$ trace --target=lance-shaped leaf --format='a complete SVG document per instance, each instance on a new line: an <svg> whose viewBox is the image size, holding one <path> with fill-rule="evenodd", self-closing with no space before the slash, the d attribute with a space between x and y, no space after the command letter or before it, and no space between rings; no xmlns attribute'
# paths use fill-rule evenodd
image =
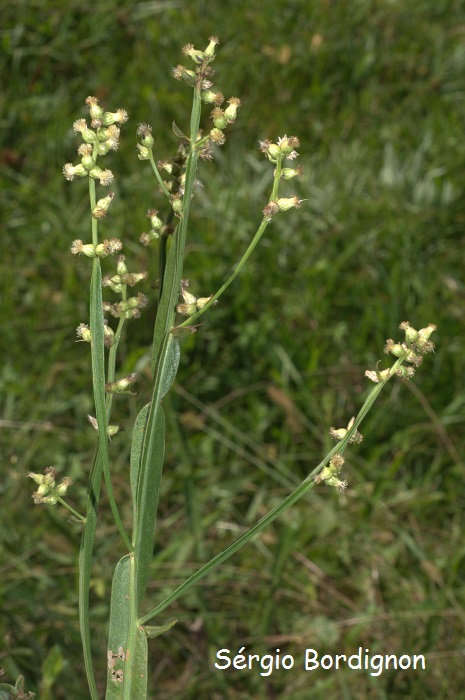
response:
<svg viewBox="0 0 465 700"><path fill-rule="evenodd" d="M105 700L131 700L146 698L147 690L147 636L144 630L138 623L135 593L131 585L135 563L133 555L127 555L120 560L115 569L112 586L109 638L107 653L107 688Z"/></svg>

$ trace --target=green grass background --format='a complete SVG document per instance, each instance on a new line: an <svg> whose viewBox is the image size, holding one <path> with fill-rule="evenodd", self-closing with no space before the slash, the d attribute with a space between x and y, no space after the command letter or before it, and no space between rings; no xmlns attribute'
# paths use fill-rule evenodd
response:
<svg viewBox="0 0 465 700"><path fill-rule="evenodd" d="M1 297L0 662L10 683L21 672L40 699L88 699L81 656L76 605L79 528L68 523L64 509L33 507L27 473L52 465L73 479L72 504L83 507L95 436L85 418L92 410L89 347L75 343L75 327L87 319L89 261L70 256L71 240L89 235L87 194L84 182L67 183L60 173L64 163L74 159L78 142L70 129L88 95L97 95L106 108L126 107L130 115L119 150L104 161L115 173L117 198L103 227L105 234L122 236L131 270L148 269L156 279L156 254L138 245L148 207L163 205L146 163L136 160L135 129L140 120L153 124L157 158L171 157L175 144L170 122L187 128L191 91L169 77L187 42L204 49L211 33L221 37L214 84L227 96L240 96L243 106L225 145L199 174L205 188L196 195L185 272L197 297L215 292L240 256L259 223L271 184L270 165L258 151L257 139L299 135L304 178L285 190L306 199L301 209L277 216L247 269L205 318L199 333L184 339L180 372L167 406L168 445L150 596L153 605L274 505L316 465L330 445L329 426L343 426L358 411L369 388L364 372L382 358L384 339L399 336L398 323L407 319L417 328L436 322L437 353L427 357L412 383L391 382L363 427L364 443L350 450L345 475L350 485L343 497L322 486L159 618L180 621L169 633L151 642L151 698L180 698L459 698L463 692L465 572L464 517L464 191L465 3L454 0L269 0L265 2L164 0L148 2L7 0L1 8ZM144 368L154 319L154 292L147 288L152 300L140 321L130 323L122 348L120 373L140 368L139 396L116 401L116 416L126 430L111 441L116 493L129 526L128 445L133 418L149 395L149 378ZM93 635L100 687L104 687L108 599L112 571L122 548L104 498L92 585ZM427 654L427 671L387 672L375 679L365 671L302 671L300 661L307 646L324 653L354 653L360 645L374 653ZM294 670L262 678L257 671L214 673L215 650L226 647L234 654L243 645L255 653L290 652L298 661Z"/></svg>

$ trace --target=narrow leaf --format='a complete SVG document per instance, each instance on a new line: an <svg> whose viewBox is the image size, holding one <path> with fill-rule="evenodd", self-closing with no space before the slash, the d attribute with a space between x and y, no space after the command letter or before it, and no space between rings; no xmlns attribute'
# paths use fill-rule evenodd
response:
<svg viewBox="0 0 465 700"><path fill-rule="evenodd" d="M143 628L138 625L134 598L130 584L132 576L131 568L135 566L134 558L129 554L120 560L115 569L112 586L110 621L109 637L107 655L107 681L106 700L145 700L147 693L147 636Z"/></svg>
<svg viewBox="0 0 465 700"><path fill-rule="evenodd" d="M131 449L130 464L130 483L133 505L133 513L136 509L136 498L138 478L144 437L150 405L148 402L140 411L137 417L133 428Z"/></svg>
<svg viewBox="0 0 465 700"><path fill-rule="evenodd" d="M136 497L136 521L133 539L134 553L137 559L137 599L139 606L144 595L148 576L148 570L153 557L153 543L160 484L163 466L165 443L165 423L163 411L160 405L156 406L152 403L146 430L147 434L139 474Z"/></svg>
<svg viewBox="0 0 465 700"><path fill-rule="evenodd" d="M177 339L169 333L162 347L160 363L158 364L154 384L154 389L147 420L138 478L136 498L135 526L133 538L134 553L137 560L137 600L139 606L144 595L148 576L148 571L153 555L153 541L161 479L163 467L165 440L165 424L161 401L164 396L171 386L175 378L179 363L179 344Z"/></svg>
<svg viewBox="0 0 465 700"><path fill-rule="evenodd" d="M178 370L180 358L180 348L178 339L174 336L170 336L170 341L168 345L166 358L163 363L162 371L160 377L159 400L161 400L167 393L173 384Z"/></svg>

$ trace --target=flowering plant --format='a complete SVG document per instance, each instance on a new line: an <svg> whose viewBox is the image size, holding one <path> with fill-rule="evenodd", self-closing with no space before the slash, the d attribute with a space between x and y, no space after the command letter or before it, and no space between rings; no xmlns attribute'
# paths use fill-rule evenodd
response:
<svg viewBox="0 0 465 700"><path fill-rule="evenodd" d="M130 393L137 379L136 373L116 378L117 351L126 322L139 318L148 300L144 294L130 295L130 290L147 279L146 271L129 272L121 240L115 237L101 240L100 229L115 196L112 192L97 200L96 183L106 188L115 180L112 172L97 165L99 159L118 147L121 127L128 119L127 111L105 112L94 96L86 99L90 114L90 126L84 118L74 122L74 129L84 141L78 148L79 164L66 163L62 173L67 180L87 178L89 189L91 241L73 240L71 252L91 259L90 322L78 325L78 339L90 344L95 415L88 418L98 436L84 516L65 501L71 482L66 476L56 485L56 470L50 466L43 474L29 473L38 486L33 495L34 502L50 505L63 504L83 526L79 563L79 617L87 677L92 700L99 698L92 656L89 617L89 595L101 484L104 479L114 520L127 552L116 565L113 577L107 657L107 700L142 700L147 697L148 639L168 631L176 621L158 627L149 623L170 604L259 533L314 486L321 483L344 490L348 483L340 478L346 447L363 439L357 429L386 383L395 375L408 380L426 352L434 350L429 338L435 327L431 324L419 331L403 322L404 343L387 342L385 350L397 358L389 369L368 371L366 376L376 384L357 415L343 428L329 430L337 444L297 487L283 501L222 552L216 555L148 613L140 614L148 582L164 458L165 430L163 400L175 380L180 356L180 338L183 332L196 332L198 319L214 306L245 265L272 220L281 213L299 207L303 201L296 195L280 196L281 183L302 175L302 168L286 165L298 157L299 140L295 135L260 141L260 150L273 165L273 185L256 232L234 270L216 292L199 298L188 290L189 283L183 278L184 254L188 233L190 209L197 183L199 159L212 159L213 149L226 143L225 129L235 122L241 101L232 96L223 110L224 97L214 87L211 79L218 40L213 36L203 52L188 44L182 51L194 63L191 69L178 64L172 75L194 89L188 137L174 124L173 129L180 142L174 160L154 162L155 139L148 124L138 125L138 159L149 162L166 205L166 216L152 208L147 211L151 229L140 236L141 244L151 247L156 241L159 261L158 302L151 355L152 399L141 409L133 427L129 478L133 520L130 534L123 523L113 491L109 441L121 428L111 422L113 398L117 393ZM213 125L204 136L200 128L202 103L213 106L211 117ZM115 272L103 277L101 259L116 255ZM120 298L118 302L109 302L102 297L107 287ZM112 326L108 315L117 320Z"/></svg>

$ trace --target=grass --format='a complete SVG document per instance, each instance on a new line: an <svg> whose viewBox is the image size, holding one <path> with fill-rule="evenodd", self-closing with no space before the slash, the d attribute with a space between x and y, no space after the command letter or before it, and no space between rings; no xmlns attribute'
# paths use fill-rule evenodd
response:
<svg viewBox="0 0 465 700"><path fill-rule="evenodd" d="M79 191L63 182L59 171L75 148L68 126L88 93L128 109L133 127L140 121L153 121L162 157L174 146L167 127L185 120L188 94L167 75L185 43L203 44L210 33L219 34L221 84L245 104L224 151L201 175L206 190L195 199L194 226L186 264L194 293L209 294L219 286L244 249L258 220L269 181L256 147L257 138L299 134L305 175L298 194L308 200L296 215L273 224L255 259L204 323L198 335L186 338L169 422L168 455L151 589L155 603L278 501L289 489L278 477L284 466L297 477L307 474L329 444L328 426L345 424L361 404L367 388L362 372L382 357L381 348L401 320L438 324L437 350L410 384L395 384L367 420L364 444L352 450L347 471L350 487L343 500L322 487L167 612L181 622L152 645L158 697L270 697L281 694L300 700L311 686L312 697L455 698L461 691L465 550L463 544L463 339L464 297L462 248L464 243L463 37L465 16L461 3L421 1L413 6L395 2L267 3L267 12L243 2L102 4L6 3L0 66L9 79L3 99L1 156L2 258L1 410L2 502L7 505L0 531L1 664L10 680L22 673L41 698L87 698L82 676L76 605L78 538L61 511L32 509L25 474L51 464L74 479L76 504L83 500L94 438L85 421L91 407L87 354L74 341L74 328L88 316L83 288L87 270L68 255L70 243L86 231L86 207ZM263 652L278 647L297 656L307 646L338 653L358 648L428 655L428 671L370 677L363 673L290 672L265 679L252 673L214 674L210 662L217 649L244 645ZM126 136L112 163L128 208L119 208L120 228L140 268L146 253L135 243L146 226L145 213L155 197L135 159L134 137ZM105 647L110 575L118 553L118 534L104 521L93 580L95 648ZM153 307L126 339L124 367L143 366L150 339ZM128 446L123 436L113 440L122 476L116 486L124 497ZM45 659L56 647L64 662L51 692L43 690L53 664ZM146 398L143 387L131 405L132 419ZM116 407L129 432L131 421L121 401Z"/></svg>

